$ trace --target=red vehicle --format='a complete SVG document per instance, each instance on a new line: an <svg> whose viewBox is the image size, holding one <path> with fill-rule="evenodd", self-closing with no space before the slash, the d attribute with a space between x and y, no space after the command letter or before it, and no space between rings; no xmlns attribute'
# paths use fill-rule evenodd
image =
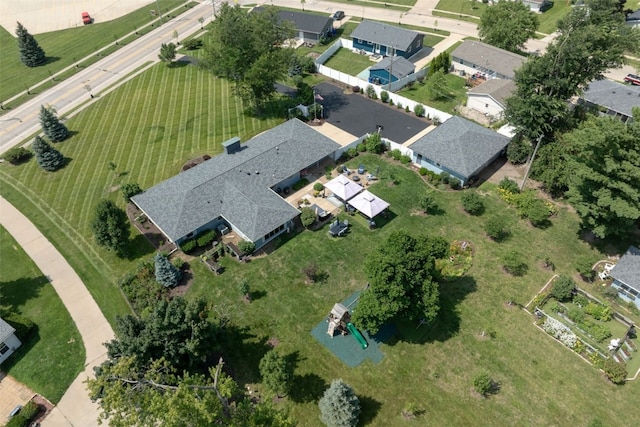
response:
<svg viewBox="0 0 640 427"><path fill-rule="evenodd" d="M640 76L638 75L633 74L629 74L624 78L624 82L627 83L629 83L633 85L640 85Z"/></svg>
<svg viewBox="0 0 640 427"><path fill-rule="evenodd" d="M82 18L84 25L91 24L93 21L88 12L82 12Z"/></svg>

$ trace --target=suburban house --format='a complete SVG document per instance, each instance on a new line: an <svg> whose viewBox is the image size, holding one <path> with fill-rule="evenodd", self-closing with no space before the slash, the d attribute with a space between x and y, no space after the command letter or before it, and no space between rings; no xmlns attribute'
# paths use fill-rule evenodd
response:
<svg viewBox="0 0 640 427"><path fill-rule="evenodd" d="M293 220L301 213L279 194L288 194L290 186L301 179L302 172L328 158L334 160L340 145L297 119L293 119L258 135L242 145L237 137L223 143L224 152L152 187L143 193L132 197L132 202L157 226L170 242L178 244L204 230L216 229L222 232L233 230L242 238L253 243L259 248L283 232L293 228Z"/></svg>
<svg viewBox="0 0 640 427"><path fill-rule="evenodd" d="M526 61L526 57L477 41L465 40L451 53L452 65L456 71L464 71L465 73L473 75L479 73L487 79L499 78L502 79L513 79L517 69Z"/></svg>
<svg viewBox="0 0 640 427"><path fill-rule="evenodd" d="M15 350L21 346L20 340L16 337L14 328L1 318L0 319L0 364L6 360Z"/></svg>
<svg viewBox="0 0 640 427"><path fill-rule="evenodd" d="M626 301L632 301L640 309L640 249L631 245L627 251L608 274L614 279L611 286L617 289L620 297Z"/></svg>
<svg viewBox="0 0 640 427"><path fill-rule="evenodd" d="M435 129L421 137L409 146L413 153L413 163L437 173L447 172L460 180L462 185L467 184L469 180L474 178L485 168L498 158L509 143L510 139L491 130L458 116L453 116Z"/></svg>
<svg viewBox="0 0 640 427"><path fill-rule="evenodd" d="M579 102L583 104L597 108L600 112L617 118L626 123L627 122L631 123L633 119L632 111L633 107L640 107L640 87L636 86L626 85L609 80L604 79L592 81L587 88Z"/></svg>
<svg viewBox="0 0 640 427"><path fill-rule="evenodd" d="M502 116L506 107L505 101L514 91L516 87L514 80L502 79L490 79L468 91L467 106L486 115L498 118Z"/></svg>
<svg viewBox="0 0 640 427"><path fill-rule="evenodd" d="M634 28L640 28L640 9L639 9L634 12L626 16L626 20L625 21L626 25L631 27Z"/></svg>
<svg viewBox="0 0 640 427"><path fill-rule="evenodd" d="M324 38L330 38L333 34L333 17L296 11L284 10L278 10L278 16L281 21L291 21L297 33L297 39L304 42L318 43ZM262 7L257 7L252 10L258 12L265 10Z"/></svg>
<svg viewBox="0 0 640 427"><path fill-rule="evenodd" d="M423 45L424 35L417 32L379 22L364 20L356 28L351 35L353 42L353 49L386 56L401 56L408 59L422 49Z"/></svg>
<svg viewBox="0 0 640 427"><path fill-rule="evenodd" d="M553 6L553 2L549 0L522 0L522 3L530 8L531 11L536 12L542 13L549 9Z"/></svg>
<svg viewBox="0 0 640 427"><path fill-rule="evenodd" d="M370 67L369 82L382 85L388 84L396 81L414 73L415 69L415 65L410 61L401 56L391 57L393 56L388 56Z"/></svg>

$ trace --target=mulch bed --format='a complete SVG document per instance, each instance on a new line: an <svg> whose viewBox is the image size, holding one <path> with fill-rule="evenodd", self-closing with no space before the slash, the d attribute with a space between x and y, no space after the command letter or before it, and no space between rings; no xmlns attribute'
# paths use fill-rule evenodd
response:
<svg viewBox="0 0 640 427"><path fill-rule="evenodd" d="M152 245L155 248L159 251L166 252L171 252L175 248L175 244L166 241L166 237L162 233L152 222L148 220L142 211L133 203L129 203L126 208L127 215L129 220L141 234L145 236ZM140 222L139 218L144 218L144 222Z"/></svg>
<svg viewBox="0 0 640 427"><path fill-rule="evenodd" d="M38 394L37 394L30 400L39 406L40 411L36 417L31 421L31 425L39 425L46 417L50 413L55 406L45 398Z"/></svg>

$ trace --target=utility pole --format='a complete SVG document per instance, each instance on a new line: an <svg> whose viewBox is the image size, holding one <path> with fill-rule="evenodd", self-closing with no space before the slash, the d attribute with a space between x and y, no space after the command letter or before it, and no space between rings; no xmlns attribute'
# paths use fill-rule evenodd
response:
<svg viewBox="0 0 640 427"><path fill-rule="evenodd" d="M537 142L526 169L525 175L522 182L520 186L520 191L522 191L523 190L531 168L533 162L543 137L543 133L538 137Z"/></svg>

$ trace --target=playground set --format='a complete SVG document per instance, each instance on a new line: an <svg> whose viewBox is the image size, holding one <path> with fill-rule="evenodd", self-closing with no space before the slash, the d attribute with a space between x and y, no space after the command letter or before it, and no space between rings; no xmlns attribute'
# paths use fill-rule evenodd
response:
<svg viewBox="0 0 640 427"><path fill-rule="evenodd" d="M347 307L341 303L336 303L332 309L327 319L328 325L327 333L332 339L336 332L344 336L350 333L358 343L362 349L366 349L369 346L367 341L351 321L350 313Z"/></svg>

